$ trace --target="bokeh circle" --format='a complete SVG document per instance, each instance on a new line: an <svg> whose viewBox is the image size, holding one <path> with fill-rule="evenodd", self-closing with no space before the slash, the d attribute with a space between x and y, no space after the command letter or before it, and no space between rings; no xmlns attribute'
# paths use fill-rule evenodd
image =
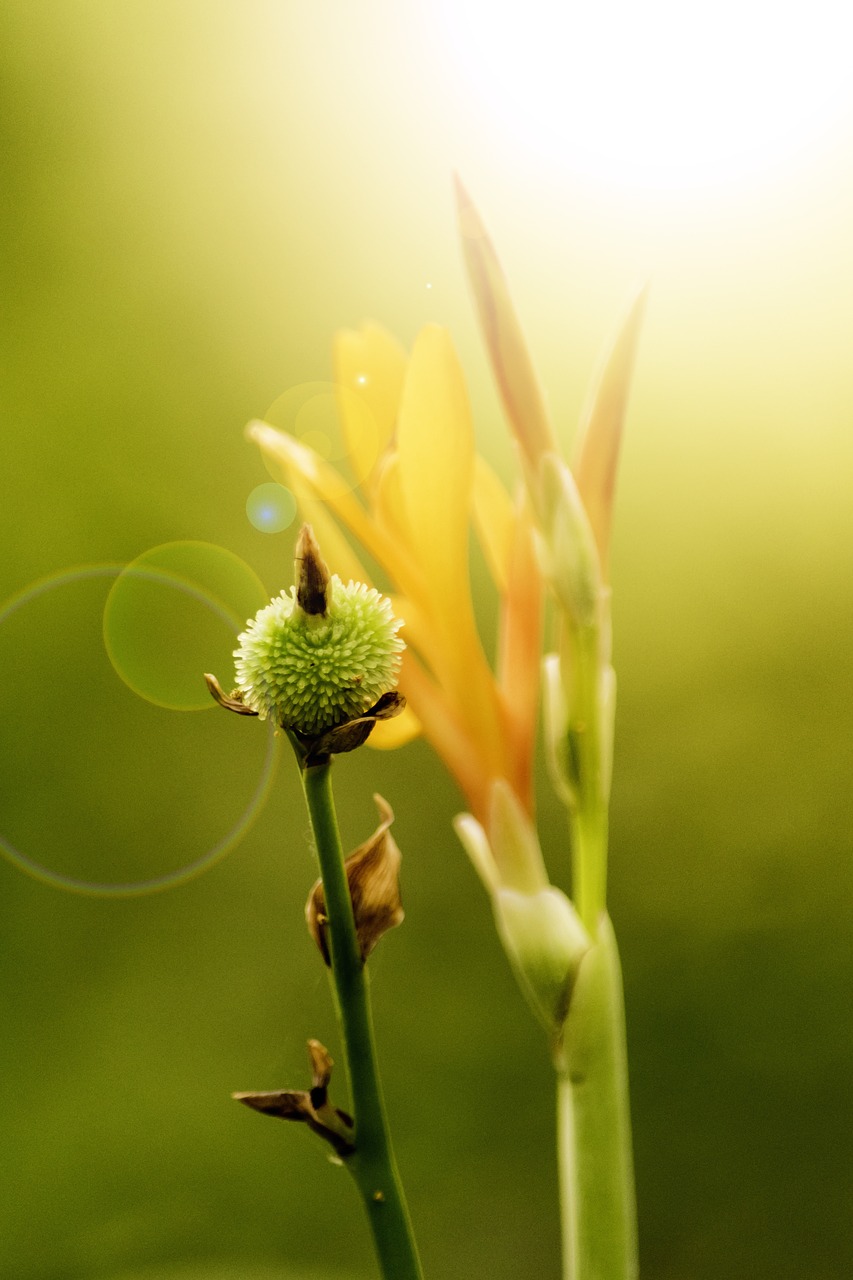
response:
<svg viewBox="0 0 853 1280"><path fill-rule="evenodd" d="M235 636L244 627L246 620L268 603L268 594L251 568L235 554L217 545L196 541L178 541L151 548L119 572L108 596L103 615L103 635L108 656L118 675L135 693L155 705L174 710L197 711L215 707L200 676L202 672L231 670Z"/></svg>
<svg viewBox="0 0 853 1280"><path fill-rule="evenodd" d="M246 503L246 511L250 523L261 532L272 534L284 531L293 523L297 510L297 502L292 492L283 485L273 481L259 484L250 494Z"/></svg>
<svg viewBox="0 0 853 1280"><path fill-rule="evenodd" d="M79 794L80 813L68 812L68 828L85 828L97 844L97 817L104 816L105 828L117 826L118 836L107 830L102 839L109 848L119 844L125 818L126 797L109 793L100 804L94 794L99 781L86 774L86 751L94 746L109 751L97 738L116 745L117 776L127 778L131 787L136 783L133 728L131 711L136 699L128 709L128 725L111 725L106 715L97 736L90 731L56 759L36 739L34 723L43 730L47 744L60 736L42 710L44 700L56 714L56 724L64 728L78 706L97 721L100 709L96 690L75 687L73 669L60 671L28 670L33 710L28 708L28 691L20 688L6 718L7 733L29 733L33 743L18 739L15 764L22 774L10 780L19 807L22 795L33 811L25 815L27 821L43 827L42 810L47 811L65 775L76 771L92 786ZM263 807L273 781L278 755L278 740L271 726L263 732L263 757L249 797L238 816L221 836L214 836L204 848L161 874L122 879L94 878L72 874L49 865L43 856L33 857L0 832L0 852L12 866L44 884L78 894L103 898L133 898L152 894L187 883L220 862L247 833ZM176 597L186 595L208 610L209 615L230 627L231 647L238 627L236 608L215 595L206 595L203 587L140 558L132 564L90 564L66 569L28 585L0 605L0 631L8 629L19 614L61 589L100 579L137 580ZM210 796L211 823L217 821L229 798L220 782L205 795L213 771L224 769L217 756L215 765L197 770L199 792L185 807L202 811ZM16 641L11 652L30 663L39 659L49 628L43 624ZM188 831L173 823L165 839L170 850L175 840L189 841ZM137 801L143 811L156 816L160 806L156 793ZM161 858L164 842L162 831L152 835L152 849ZM167 755L149 741L149 756ZM69 643L61 634L57 641L60 651ZM154 717L156 729L160 712L152 708L147 714ZM189 723L182 716L171 726ZM259 740L254 736L253 749L257 750Z"/></svg>
<svg viewBox="0 0 853 1280"><path fill-rule="evenodd" d="M333 382L313 381L295 385L284 392L270 405L264 416L264 422L288 434L329 466L324 475L323 489L326 499L340 497L362 484L373 470L380 454L380 432L368 400L358 391Z"/></svg>

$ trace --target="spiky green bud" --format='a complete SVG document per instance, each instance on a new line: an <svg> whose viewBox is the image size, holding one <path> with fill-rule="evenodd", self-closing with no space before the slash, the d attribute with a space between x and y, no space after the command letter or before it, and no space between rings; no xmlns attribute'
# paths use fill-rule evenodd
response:
<svg viewBox="0 0 853 1280"><path fill-rule="evenodd" d="M329 577L309 530L303 530L297 550L297 585L280 595L254 617L239 638L239 648L234 652L237 684L243 702L262 718L270 717L283 727L314 736L367 712L382 695L395 688L404 644L397 633L402 622L393 615L390 599L362 583L344 582L336 575Z"/></svg>

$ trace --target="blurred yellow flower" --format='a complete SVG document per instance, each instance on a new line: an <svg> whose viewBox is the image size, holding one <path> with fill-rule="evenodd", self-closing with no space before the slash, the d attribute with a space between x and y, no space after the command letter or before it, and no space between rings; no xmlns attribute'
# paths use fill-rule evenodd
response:
<svg viewBox="0 0 853 1280"><path fill-rule="evenodd" d="M373 323L356 331L343 331L335 339L334 360L339 412L351 471L359 481L358 497L350 480L302 442L262 422L250 423L248 434L260 447L271 470L293 490L328 559L340 575L364 582L371 578L340 529L344 528L390 580L395 613L404 619L407 646L398 683L410 706L406 714L375 729L376 745L397 746L421 729L458 782L474 815L487 824L493 785L503 779L528 814L533 810L532 765L539 682L542 587L534 553L532 520L523 492L514 501L486 462L476 455L470 408L462 372L448 333L436 324L419 333L410 357L389 333ZM499 641L494 670L486 658L474 615L469 578L469 528L472 516L500 599Z"/></svg>
<svg viewBox="0 0 853 1280"><path fill-rule="evenodd" d="M373 745L398 746L422 730L458 782L474 818L490 843L498 880L512 882L514 854L496 826L495 813L515 802L529 824L534 812L532 769L540 680L543 585L552 588L565 629L585 628L592 643L575 647L590 671L578 671L583 705L569 701L552 734L561 741L574 734L598 802L606 806L606 722L612 711L607 582L614 484L630 375L646 292L636 294L596 377L582 422L572 471L563 460L500 264L478 213L460 182L456 184L463 249L492 370L517 444L524 482L513 497L475 449L471 412L461 367L446 329L433 324L421 330L409 355L389 333L372 322L335 336L334 377L349 473L345 476L305 443L262 422L250 423L247 435L259 445L271 471L293 490L331 565L342 577L368 583L371 575L359 559L363 552L387 576L396 615L404 619L406 645L398 686L410 705L400 718L376 726ZM473 610L469 577L469 527L473 522L499 596L498 652L493 666L484 653ZM531 874L547 883L542 868L525 855ZM514 801L495 802L506 787Z"/></svg>

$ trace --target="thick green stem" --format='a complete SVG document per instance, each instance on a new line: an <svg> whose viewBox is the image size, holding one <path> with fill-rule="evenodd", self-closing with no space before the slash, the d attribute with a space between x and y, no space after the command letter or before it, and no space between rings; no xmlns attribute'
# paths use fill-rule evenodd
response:
<svg viewBox="0 0 853 1280"><path fill-rule="evenodd" d="M563 1035L555 1057L558 1079L558 1147L563 1235L564 1280L636 1280L638 1273L635 1199L632 1160L623 995L618 953L609 917L601 915L594 944L581 963Z"/></svg>
<svg viewBox="0 0 853 1280"><path fill-rule="evenodd" d="M378 1073L368 987L368 975L360 954L331 787L330 762L304 768L301 775L321 868L334 989L344 1045L355 1123L355 1152L344 1159L358 1187L366 1209L382 1276L387 1280L422 1280L422 1274L391 1142Z"/></svg>

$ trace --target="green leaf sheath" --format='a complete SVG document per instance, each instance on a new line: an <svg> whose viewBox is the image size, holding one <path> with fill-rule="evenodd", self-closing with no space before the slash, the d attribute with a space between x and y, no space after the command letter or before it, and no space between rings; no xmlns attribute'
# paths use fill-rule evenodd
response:
<svg viewBox="0 0 853 1280"><path fill-rule="evenodd" d="M620 967L614 934L608 916L601 915L594 944L581 963L562 1040L556 1056L558 1097L558 1156L564 1241L564 1280L636 1280L638 1274L636 1214L631 1143L624 1010Z"/></svg>

